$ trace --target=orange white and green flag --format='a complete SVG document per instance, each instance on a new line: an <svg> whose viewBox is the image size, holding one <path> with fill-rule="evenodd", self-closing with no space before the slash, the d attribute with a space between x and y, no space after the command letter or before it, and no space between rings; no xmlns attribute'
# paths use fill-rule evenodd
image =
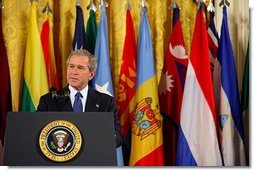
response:
<svg viewBox="0 0 254 171"><path fill-rule="evenodd" d="M37 18L36 11L37 5L35 1L33 1L31 5L30 17L29 20L27 34L26 52L25 56L24 67L24 79L22 93L21 111L35 111L37 106L39 102L40 96L47 93L49 89L48 86L47 76L44 58L40 35L37 24Z"/></svg>

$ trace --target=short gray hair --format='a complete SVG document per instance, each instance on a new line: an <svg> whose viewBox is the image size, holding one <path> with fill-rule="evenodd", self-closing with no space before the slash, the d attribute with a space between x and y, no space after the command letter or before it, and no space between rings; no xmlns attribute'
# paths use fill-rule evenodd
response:
<svg viewBox="0 0 254 171"><path fill-rule="evenodd" d="M69 63L70 58L74 55L82 57L80 56L87 56L89 59L89 70L90 72L95 71L96 71L97 67L97 60L95 56L91 54L88 50L84 49L79 49L72 51L67 60L67 66Z"/></svg>

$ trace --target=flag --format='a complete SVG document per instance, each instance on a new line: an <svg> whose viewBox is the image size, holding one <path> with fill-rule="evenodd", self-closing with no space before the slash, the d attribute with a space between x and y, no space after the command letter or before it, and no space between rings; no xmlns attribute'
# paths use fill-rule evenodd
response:
<svg viewBox="0 0 254 171"><path fill-rule="evenodd" d="M159 86L159 94L160 110L164 117L163 124L163 134L165 162L166 165L175 165L176 148L177 140L178 127L180 119L180 114L184 84L188 62L188 59L184 41L183 35L179 16L180 12L179 8L174 8L173 11L174 24L173 30L169 39L169 43L167 48L165 57L164 62L164 67L163 67L161 80Z"/></svg>
<svg viewBox="0 0 254 171"><path fill-rule="evenodd" d="M245 123L244 128L245 135L248 135L249 131L249 44L248 42L247 52L245 60L244 74L243 77L242 85L241 102L241 106L243 117L243 123ZM245 136L245 144L246 161L246 165L249 165L249 141L248 136Z"/></svg>
<svg viewBox="0 0 254 171"><path fill-rule="evenodd" d="M221 70L220 65L218 60L217 57L218 42L219 40L218 34L215 26L214 19L214 12L210 12L210 17L208 29L208 45L209 51L210 63L212 78L213 87L215 102L215 106L217 118L219 113L220 99L220 82L221 76L220 78Z"/></svg>
<svg viewBox="0 0 254 171"><path fill-rule="evenodd" d="M217 31L215 25L214 20L214 16L215 16L214 12L210 12L210 17L208 31L208 37L209 51L210 63L212 75L212 78L214 78L214 72L216 71L215 68L216 62L218 63L217 57L218 41L219 39Z"/></svg>
<svg viewBox="0 0 254 171"><path fill-rule="evenodd" d="M82 8L78 5L76 5L76 21L74 37L72 46L72 50L80 49L84 49L85 47L85 37L86 39L85 32L85 28L84 24L83 13Z"/></svg>
<svg viewBox="0 0 254 171"><path fill-rule="evenodd" d="M28 25L26 49L24 65L24 77L22 93L21 110L22 111L35 111L39 103L39 100L42 95L47 93L49 89L48 86L47 76L44 58L42 46L40 38L40 35L37 24L37 18L36 11L37 6L35 1L33 1L31 5L30 17Z"/></svg>
<svg viewBox="0 0 254 171"><path fill-rule="evenodd" d="M133 119L132 124L131 154L130 155L130 165L141 166L160 166L164 165L163 143L162 130L162 123L163 119L160 113L157 82L153 52L150 29L146 12L146 8L142 7L142 12L139 31L138 48L137 75L136 83L135 106Z"/></svg>
<svg viewBox="0 0 254 171"><path fill-rule="evenodd" d="M4 141L4 136L6 124L6 120L7 114L8 111L12 111L12 106L11 89L10 74L8 60L3 34L2 25L2 12L0 8L0 77L2 81L2 82L0 85L0 91L1 89L0 98L0 139L3 145Z"/></svg>
<svg viewBox="0 0 254 171"><path fill-rule="evenodd" d="M134 108L134 103L136 80L136 66L137 50L135 36L135 32L131 15L129 8L126 12L126 30L125 41L123 51L122 63L120 71L119 82L118 86L119 84L117 99L117 105L118 115L121 127L121 131L124 139L124 144L123 149L125 165L128 165L129 161L131 140L130 138L131 134L131 116L133 116Z"/></svg>
<svg viewBox="0 0 254 171"><path fill-rule="evenodd" d="M182 102L178 140L177 150L176 165L181 166L221 166L222 162L217 135L215 107L210 67L210 63L208 51L208 40L206 27L203 16L203 6L201 3L201 6L197 13L192 43L190 58L187 69L185 84Z"/></svg>
<svg viewBox="0 0 254 171"><path fill-rule="evenodd" d="M112 80L111 74L109 54L108 35L108 28L106 10L104 6L102 8L99 26L98 29L98 34L96 40L95 51L95 55L97 59L98 65L95 76L92 80L92 84L93 88L99 91L109 95L114 96Z"/></svg>
<svg viewBox="0 0 254 171"><path fill-rule="evenodd" d="M248 109L249 105L249 43L248 45L247 52L245 62L244 72L242 84L242 88L241 101L241 105L242 111L244 111Z"/></svg>
<svg viewBox="0 0 254 171"><path fill-rule="evenodd" d="M238 88L238 84L235 66L233 51L232 47L228 27L227 18L227 14L226 5L223 8L223 16L221 30L221 34L219 42L218 51L218 59L221 65L221 94L220 119L221 141L221 145L223 158L225 166L246 165L245 155L244 148L244 137L243 124L241 110Z"/></svg>
<svg viewBox="0 0 254 171"><path fill-rule="evenodd" d="M49 17L50 17L48 12L45 13L47 14L44 14L46 18L43 24L42 25L41 35L41 39L43 51L46 68L49 87L55 86L58 90L59 88L58 79L57 75L55 59L54 51L53 36L52 30L50 26L50 22Z"/></svg>
<svg viewBox="0 0 254 171"><path fill-rule="evenodd" d="M91 8L90 13L87 23L86 30L86 40L90 43L86 43L86 48L90 53L94 55L95 46L97 34L97 27L95 15L95 13Z"/></svg>
<svg viewBox="0 0 254 171"><path fill-rule="evenodd" d="M107 18L105 6L104 4L101 8L102 9L101 14L100 21L98 29L98 34L96 39L95 52L95 56L97 59L98 66L94 77L92 80L92 87L96 90L103 93L107 94L111 96L114 96L113 86L112 81L110 65L109 59L109 55L108 34L108 29ZM116 149L117 158L117 162L118 166L124 166L122 152L122 148L121 146Z"/></svg>

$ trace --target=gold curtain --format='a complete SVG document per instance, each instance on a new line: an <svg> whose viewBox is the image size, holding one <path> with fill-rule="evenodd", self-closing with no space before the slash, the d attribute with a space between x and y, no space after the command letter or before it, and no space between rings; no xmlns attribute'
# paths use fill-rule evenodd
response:
<svg viewBox="0 0 254 171"><path fill-rule="evenodd" d="M12 96L12 100L13 111L18 111L20 104L20 92L23 79L23 62L25 53L26 41L26 35L28 16L30 8L30 0L25 0L21 1L15 0L2 0L4 7L2 14L4 37L7 50L10 68ZM38 17L38 25L40 30L43 20L42 10L48 2L53 10L53 18L52 18L54 37L54 44L57 69L61 86L66 86L66 60L71 50L73 36L75 27L76 6L76 0L39 0L37 13ZM172 10L168 8L171 4L173 0L147 0L149 5L148 10L148 17L150 25L157 71L158 80L159 82L163 64L165 51L172 28ZM123 45L125 36L125 16L126 18L125 4L127 0L108 0L107 17L108 17L109 33L110 60L115 94L117 91L118 80L122 56ZM235 54L238 72L239 84L240 85L243 72L245 54L247 45L249 17L248 8L248 0L240 1L232 0L228 12L231 38ZM196 0L175 0L181 8L180 17L187 51L190 55L190 49L197 8ZM137 40L139 29L140 13L139 0L130 0L132 8L131 12L133 19ZM86 25L89 16L89 12L86 8L91 0L82 0L81 4ZM217 28L219 31L222 14L220 8L217 4L221 1L215 1L216 13ZM101 13L99 8L96 13L96 19L98 25ZM100 0L94 0L97 5ZM239 15L235 15L236 11ZM240 5L241 8L236 8Z"/></svg>

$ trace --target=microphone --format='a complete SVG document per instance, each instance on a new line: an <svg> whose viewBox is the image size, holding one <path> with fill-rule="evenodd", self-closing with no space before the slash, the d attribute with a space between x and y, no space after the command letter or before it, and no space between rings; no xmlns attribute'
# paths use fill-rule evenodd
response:
<svg viewBox="0 0 254 171"><path fill-rule="evenodd" d="M58 94L57 95L57 90L53 85L50 89L50 93L51 93L53 99L56 98L57 98Z"/></svg>
<svg viewBox="0 0 254 171"><path fill-rule="evenodd" d="M68 87L64 87L63 90L63 96L66 98L70 98L70 91Z"/></svg>

